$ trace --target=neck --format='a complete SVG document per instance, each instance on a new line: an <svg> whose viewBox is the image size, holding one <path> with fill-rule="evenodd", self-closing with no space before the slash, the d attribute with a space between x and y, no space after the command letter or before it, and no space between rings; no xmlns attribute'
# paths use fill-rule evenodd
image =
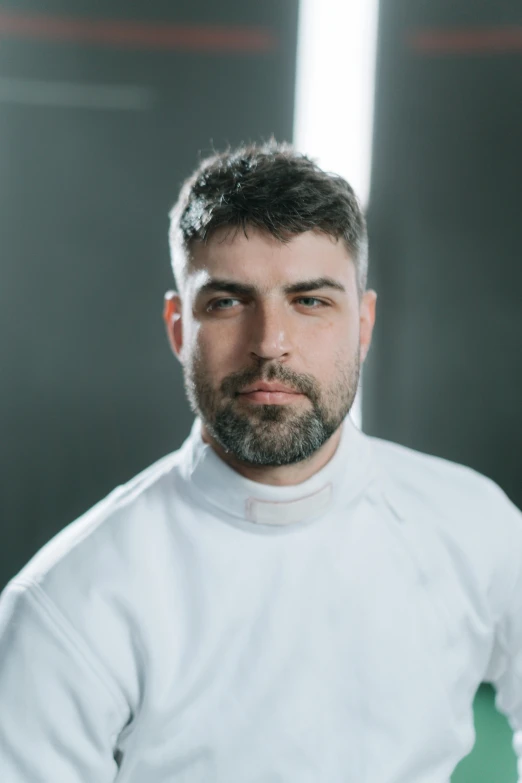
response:
<svg viewBox="0 0 522 783"><path fill-rule="evenodd" d="M223 461L241 475L250 480L269 485L280 486L289 486L299 484L307 480L325 466L333 456L338 446L341 434L342 424L338 428L322 447L306 460L295 464L278 466L254 466L241 462L223 448L209 433L204 423L202 423L201 435L204 442L208 443Z"/></svg>

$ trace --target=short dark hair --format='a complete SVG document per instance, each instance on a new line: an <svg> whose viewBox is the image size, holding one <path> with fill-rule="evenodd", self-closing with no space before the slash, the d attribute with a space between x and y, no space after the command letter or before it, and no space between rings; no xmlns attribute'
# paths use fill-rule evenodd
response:
<svg viewBox="0 0 522 783"><path fill-rule="evenodd" d="M367 275L368 249L366 222L360 205L351 186L340 176L322 171L313 160L294 150L290 144L278 144L273 140L265 144L244 146L213 155L202 160L195 172L183 183L178 200L170 213L171 222L169 236L173 271L178 287L183 288L187 258L193 243L207 241L217 229L227 226L245 231L250 227L264 230L284 243L294 236L309 230L317 230L343 241L355 264L359 295L365 290Z"/></svg>

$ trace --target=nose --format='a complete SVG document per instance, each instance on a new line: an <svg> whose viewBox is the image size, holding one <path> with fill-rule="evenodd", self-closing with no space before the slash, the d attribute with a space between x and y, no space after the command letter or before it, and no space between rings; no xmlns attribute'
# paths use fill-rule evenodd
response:
<svg viewBox="0 0 522 783"><path fill-rule="evenodd" d="M290 354L290 342L288 318L283 311L282 306L273 302L258 305L251 321L249 334L250 352L254 358L266 360L279 360Z"/></svg>

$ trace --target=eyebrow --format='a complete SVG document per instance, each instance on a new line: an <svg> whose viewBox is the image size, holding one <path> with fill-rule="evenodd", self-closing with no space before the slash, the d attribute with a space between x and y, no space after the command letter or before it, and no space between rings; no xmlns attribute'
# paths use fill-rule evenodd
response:
<svg viewBox="0 0 522 783"><path fill-rule="evenodd" d="M225 292L245 296L253 296L258 295L262 292L257 286L240 283L236 281L216 278L212 278L202 286L198 292L199 296L212 292ZM283 286L282 290L286 294L293 294L328 288L343 292L347 291L341 283L330 277L322 277L301 281Z"/></svg>

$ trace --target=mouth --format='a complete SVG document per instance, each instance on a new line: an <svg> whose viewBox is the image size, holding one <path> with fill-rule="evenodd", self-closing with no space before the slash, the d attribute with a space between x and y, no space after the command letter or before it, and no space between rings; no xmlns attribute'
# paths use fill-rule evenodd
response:
<svg viewBox="0 0 522 783"><path fill-rule="evenodd" d="M267 384L258 384L255 388L253 387L237 394L239 397L250 402L260 404L285 404L294 403L300 398L305 397L302 393L291 390L287 387L274 385L270 386Z"/></svg>

